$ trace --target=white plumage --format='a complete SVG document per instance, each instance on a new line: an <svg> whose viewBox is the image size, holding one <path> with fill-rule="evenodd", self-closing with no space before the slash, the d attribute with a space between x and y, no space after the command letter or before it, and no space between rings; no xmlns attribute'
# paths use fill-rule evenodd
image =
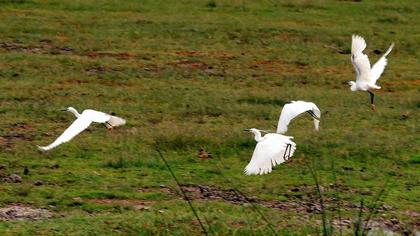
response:
<svg viewBox="0 0 420 236"><path fill-rule="evenodd" d="M371 102L373 109L374 101L374 94L369 90L382 88L376 84L377 81L383 72L387 64L387 60L386 56L390 53L394 46L393 42L383 56L371 67L369 59L367 55L362 52L367 46L365 41L362 37L357 35L352 35L351 57L351 61L354 67L356 74L356 81L349 81L351 91L366 91L370 93L371 98Z"/></svg>
<svg viewBox="0 0 420 236"><path fill-rule="evenodd" d="M276 132L282 134L284 133L289 129L287 128L291 120L302 113L306 112L308 113L313 117L315 129L319 131L319 124L321 116L321 112L319 108L313 103L312 102L298 101L292 101L292 102L285 105L284 106L281 112Z"/></svg>
<svg viewBox="0 0 420 236"><path fill-rule="evenodd" d="M293 154L296 148L296 144L292 141L293 137L281 135L282 134L271 133L267 134L262 137L260 130L253 128L246 131L252 132L255 136L257 143L250 162L246 167L244 171L245 175L261 175L266 174L271 172L273 167L284 162L290 158Z"/></svg>
<svg viewBox="0 0 420 236"><path fill-rule="evenodd" d="M251 160L244 170L245 175L263 175L271 172L273 167L284 162L293 156L294 152L296 149L296 144L292 141L293 137L281 135L287 131L287 127L291 120L303 112L308 112L314 119L315 130L319 130L319 125L321 114L321 112L317 106L312 102L298 101L293 101L284 106L281 113L277 129L277 133L269 133L262 137L260 130L254 128L247 130L253 133L257 142L257 144L254 150Z"/></svg>
<svg viewBox="0 0 420 236"><path fill-rule="evenodd" d="M127 122L124 119L101 112L89 109L83 111L80 115L74 107L69 107L65 110L74 114L77 119L57 138L54 142L47 146L38 146L38 149L42 151L47 151L61 144L69 141L88 127L93 122L106 124L105 125L108 129L112 129L114 127L123 125Z"/></svg>

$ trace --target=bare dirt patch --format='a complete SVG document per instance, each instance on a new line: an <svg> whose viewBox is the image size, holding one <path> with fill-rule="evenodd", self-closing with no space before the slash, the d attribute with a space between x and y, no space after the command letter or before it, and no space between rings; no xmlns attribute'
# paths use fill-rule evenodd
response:
<svg viewBox="0 0 420 236"><path fill-rule="evenodd" d="M102 205L113 205L125 207L131 207L136 210L140 210L147 209L154 203L151 201L144 200L130 199L84 199L81 201L86 202L88 202L97 204Z"/></svg>
<svg viewBox="0 0 420 236"><path fill-rule="evenodd" d="M0 136L0 148L3 150L11 150L16 142L23 141L31 141L33 140L32 136L25 134L8 134L10 135L6 135Z"/></svg>
<svg viewBox="0 0 420 236"><path fill-rule="evenodd" d="M222 51L201 52L198 51L185 51L181 52L175 52L175 54L179 56L190 57L209 57L216 58L224 60L229 60L237 58L237 56L231 53L226 52Z"/></svg>
<svg viewBox="0 0 420 236"><path fill-rule="evenodd" d="M114 69L107 67L99 66L96 66L88 68L85 70L88 74L99 74L110 73L115 71Z"/></svg>
<svg viewBox="0 0 420 236"><path fill-rule="evenodd" d="M403 223L395 218L390 219L386 219L382 217L378 217L369 221L368 225L365 226L366 222L362 222L364 228L366 226L366 231L370 232L374 235L389 235L386 233L391 233L392 236L394 232L402 235L413 235L416 231L416 227L409 226ZM345 229L350 229L354 227L354 220L349 218L345 217L344 218L338 219L333 219L332 224L336 230L340 228Z"/></svg>
<svg viewBox="0 0 420 236"><path fill-rule="evenodd" d="M303 186L299 188L295 188L289 189L286 195L289 199L285 200L261 200L254 197L248 197L233 189L223 190L217 187L201 185L195 185L190 184L186 185L182 185L182 188L187 195L189 199L196 200L214 200L225 201L234 204L244 204L248 203L261 205L269 208L273 208L288 211L307 213L321 213L321 207L318 199L316 195L314 186ZM386 219L382 217L375 217L370 222L368 226L368 230L374 230L378 229L384 231L400 233L406 235L408 235L415 231L418 226L416 225L404 223L395 218L391 219ZM335 209L328 209L331 207L336 207L338 203L342 211L352 211L356 212L360 210L360 206L350 202L342 200L338 201L324 196L324 201L327 208L327 212ZM346 218L336 219L332 222L335 227L351 228L353 223L352 219ZM165 187L160 188L170 194L174 194L182 197L178 190ZM388 206L379 206L376 212L383 213L388 211L392 208ZM308 196L304 197L292 194L297 192L303 192ZM368 209L364 207L362 210L366 216Z"/></svg>
<svg viewBox="0 0 420 236"><path fill-rule="evenodd" d="M113 57L119 59L127 59L135 57L137 57L137 55L132 53L124 52L104 52L90 51L92 52L88 52L81 54L88 57L96 58L99 57Z"/></svg>
<svg viewBox="0 0 420 236"><path fill-rule="evenodd" d="M182 185L182 188L190 199L211 200L223 200L235 204L255 203L266 207L299 212L309 212L321 213L321 207L315 195L315 191L312 186L310 187L307 186L302 188L292 188L285 195L289 198L286 200L261 200L254 197L248 197L241 193L233 189L223 190L217 187L201 185ZM339 201L342 208L353 209L358 209L358 205L343 201ZM298 191L310 192L305 198L300 195L292 195ZM328 204L336 204L333 199L323 199ZM179 194L177 190L169 189L170 194ZM368 209L364 209L365 212Z"/></svg>
<svg viewBox="0 0 420 236"><path fill-rule="evenodd" d="M401 80L397 81L390 81L382 83L386 86L401 85L411 85L413 86L420 85L420 80Z"/></svg>
<svg viewBox="0 0 420 236"><path fill-rule="evenodd" d="M336 65L334 66L329 66L320 68L315 71L319 73L320 74L326 74L343 75L348 74L348 72L352 69L349 69L348 65Z"/></svg>
<svg viewBox="0 0 420 236"><path fill-rule="evenodd" d="M304 63L299 62L293 63L287 62L280 60L258 60L260 61L255 61L251 63L250 68L253 69L261 69L265 71L266 72L289 74L293 74L300 73L304 72L308 70L308 66Z"/></svg>
<svg viewBox="0 0 420 236"><path fill-rule="evenodd" d="M26 45L20 42L0 42L0 49L2 49L8 51L16 51L29 53L38 54L71 54L75 51L71 48L66 46L59 46L52 44L52 41L48 40L40 40L39 44L35 45Z"/></svg>
<svg viewBox="0 0 420 236"><path fill-rule="evenodd" d="M45 209L35 208L34 208L27 206L11 205L13 206L3 207L5 208L0 208L0 221L24 220L38 220L46 218L49 218L53 216L52 213Z"/></svg>
<svg viewBox="0 0 420 236"><path fill-rule="evenodd" d="M182 59L180 60L176 60L175 62L171 63L170 64L178 67L192 69L201 69L199 70L211 69L211 67L205 63L201 61L196 60Z"/></svg>
<svg viewBox="0 0 420 236"><path fill-rule="evenodd" d="M14 123L16 124L12 124L11 128L8 130L7 135L0 135L0 148L3 150L11 150L14 144L18 142L25 141L32 141L34 137L30 134L33 130L33 126L23 123Z"/></svg>
<svg viewBox="0 0 420 236"><path fill-rule="evenodd" d="M21 183L22 181L22 177L16 174L6 175L4 175L0 173L0 180L1 182L14 183Z"/></svg>

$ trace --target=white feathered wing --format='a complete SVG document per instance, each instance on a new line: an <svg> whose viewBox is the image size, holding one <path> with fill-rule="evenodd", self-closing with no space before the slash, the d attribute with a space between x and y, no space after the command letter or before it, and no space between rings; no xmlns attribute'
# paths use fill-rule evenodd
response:
<svg viewBox="0 0 420 236"><path fill-rule="evenodd" d="M54 142L47 146L38 146L38 148L42 151L47 151L59 145L69 141L88 127L92 122L93 121L86 116L81 115L78 119L77 119L59 136Z"/></svg>
<svg viewBox="0 0 420 236"><path fill-rule="evenodd" d="M319 131L319 124L321 116L321 112L319 108L313 103L312 102L298 101L292 101L292 102L285 105L284 106L282 110L280 115L276 133L284 133L288 130L288 126L291 120L295 118L297 116L305 112L312 112L314 116L318 117L317 118L313 118L314 122L315 129Z"/></svg>
<svg viewBox="0 0 420 236"><path fill-rule="evenodd" d="M354 67L356 74L356 82L361 83L359 82L363 82L370 83L370 74L371 68L369 59L367 55L363 53L363 51L366 47L367 46L365 41L362 37L357 35L353 35L352 37L351 56L351 61Z"/></svg>
<svg viewBox="0 0 420 236"><path fill-rule="evenodd" d="M286 136L279 134L266 134L263 138L263 140L258 142L254 150L253 155L250 162L245 168L244 173L247 175L261 175L266 174L271 172L273 167L284 162L293 155L296 148L296 144L292 140L293 137Z"/></svg>
<svg viewBox="0 0 420 236"><path fill-rule="evenodd" d="M356 83L365 82L371 85L375 85L380 76L383 72L387 64L387 60L386 56L391 52L394 46L394 43L392 43L388 50L384 54L375 64L371 67L369 59L367 55L362 52L367 47L365 40L360 36L356 35L352 35L352 39L351 60L356 72Z"/></svg>

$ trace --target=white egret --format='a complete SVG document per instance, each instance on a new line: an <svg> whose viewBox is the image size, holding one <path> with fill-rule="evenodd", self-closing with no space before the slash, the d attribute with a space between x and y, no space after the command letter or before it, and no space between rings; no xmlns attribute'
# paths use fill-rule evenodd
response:
<svg viewBox="0 0 420 236"><path fill-rule="evenodd" d="M306 112L312 116L314 120L315 129L319 131L319 124L321 116L321 112L317 106L313 102L297 101L293 101L284 106L281 113L277 129L277 133L268 133L262 137L261 134L262 130L254 129L245 130L253 133L257 142L253 155L250 161L243 172L247 175L267 174L271 172L273 167L284 162L294 155L293 154L296 149L296 144L292 141L293 137L281 135L287 131L287 127L291 120L300 114Z"/></svg>
<svg viewBox="0 0 420 236"><path fill-rule="evenodd" d="M114 127L123 125L127 122L125 120L119 117L110 115L105 113L89 109L84 110L80 115L77 110L73 107L69 107L64 110L74 114L77 119L57 138L54 142L47 146L38 146L38 149L42 151L47 151L51 149L56 147L61 144L69 141L84 130L93 122L99 123L103 123L108 129L112 129Z"/></svg>
<svg viewBox="0 0 420 236"><path fill-rule="evenodd" d="M291 120L295 118L297 116L304 112L306 112L312 116L314 121L315 129L319 131L319 124L321 115L321 111L320 110L315 104L311 102L299 101L292 101L292 102L285 105L284 106L281 112L276 132L282 134L286 132L287 131L287 127Z"/></svg>
<svg viewBox="0 0 420 236"><path fill-rule="evenodd" d="M381 87L375 84L383 72L387 63L387 59L386 57L391 51L393 49L394 43L392 43L388 50L383 55L371 68L370 64L369 59L367 55L363 53L363 51L367 45L364 39L360 36L356 35L352 35L351 57L351 61L354 67L356 74L356 81L348 81L351 91L366 91L370 94L371 102L372 109L375 110L373 89L380 89Z"/></svg>
<svg viewBox="0 0 420 236"><path fill-rule="evenodd" d="M253 155L250 162L246 167L244 171L245 175L261 175L266 174L271 172L273 167L284 162L290 158L293 154L296 148L296 144L292 141L293 137L283 135L275 133L269 133L262 136L260 130L253 128L244 131L249 131L253 133L257 142Z"/></svg>

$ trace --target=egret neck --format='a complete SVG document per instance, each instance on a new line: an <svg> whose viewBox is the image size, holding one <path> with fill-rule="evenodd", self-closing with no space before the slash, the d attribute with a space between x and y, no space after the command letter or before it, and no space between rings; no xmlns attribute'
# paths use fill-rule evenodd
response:
<svg viewBox="0 0 420 236"><path fill-rule="evenodd" d="M76 116L77 119L78 117L79 119L80 115L76 109L72 107L68 107L67 111L70 112Z"/></svg>
<svg viewBox="0 0 420 236"><path fill-rule="evenodd" d="M262 136L260 131L256 129L251 129L251 132L255 135L254 139L255 137L256 142L259 142L263 140Z"/></svg>

